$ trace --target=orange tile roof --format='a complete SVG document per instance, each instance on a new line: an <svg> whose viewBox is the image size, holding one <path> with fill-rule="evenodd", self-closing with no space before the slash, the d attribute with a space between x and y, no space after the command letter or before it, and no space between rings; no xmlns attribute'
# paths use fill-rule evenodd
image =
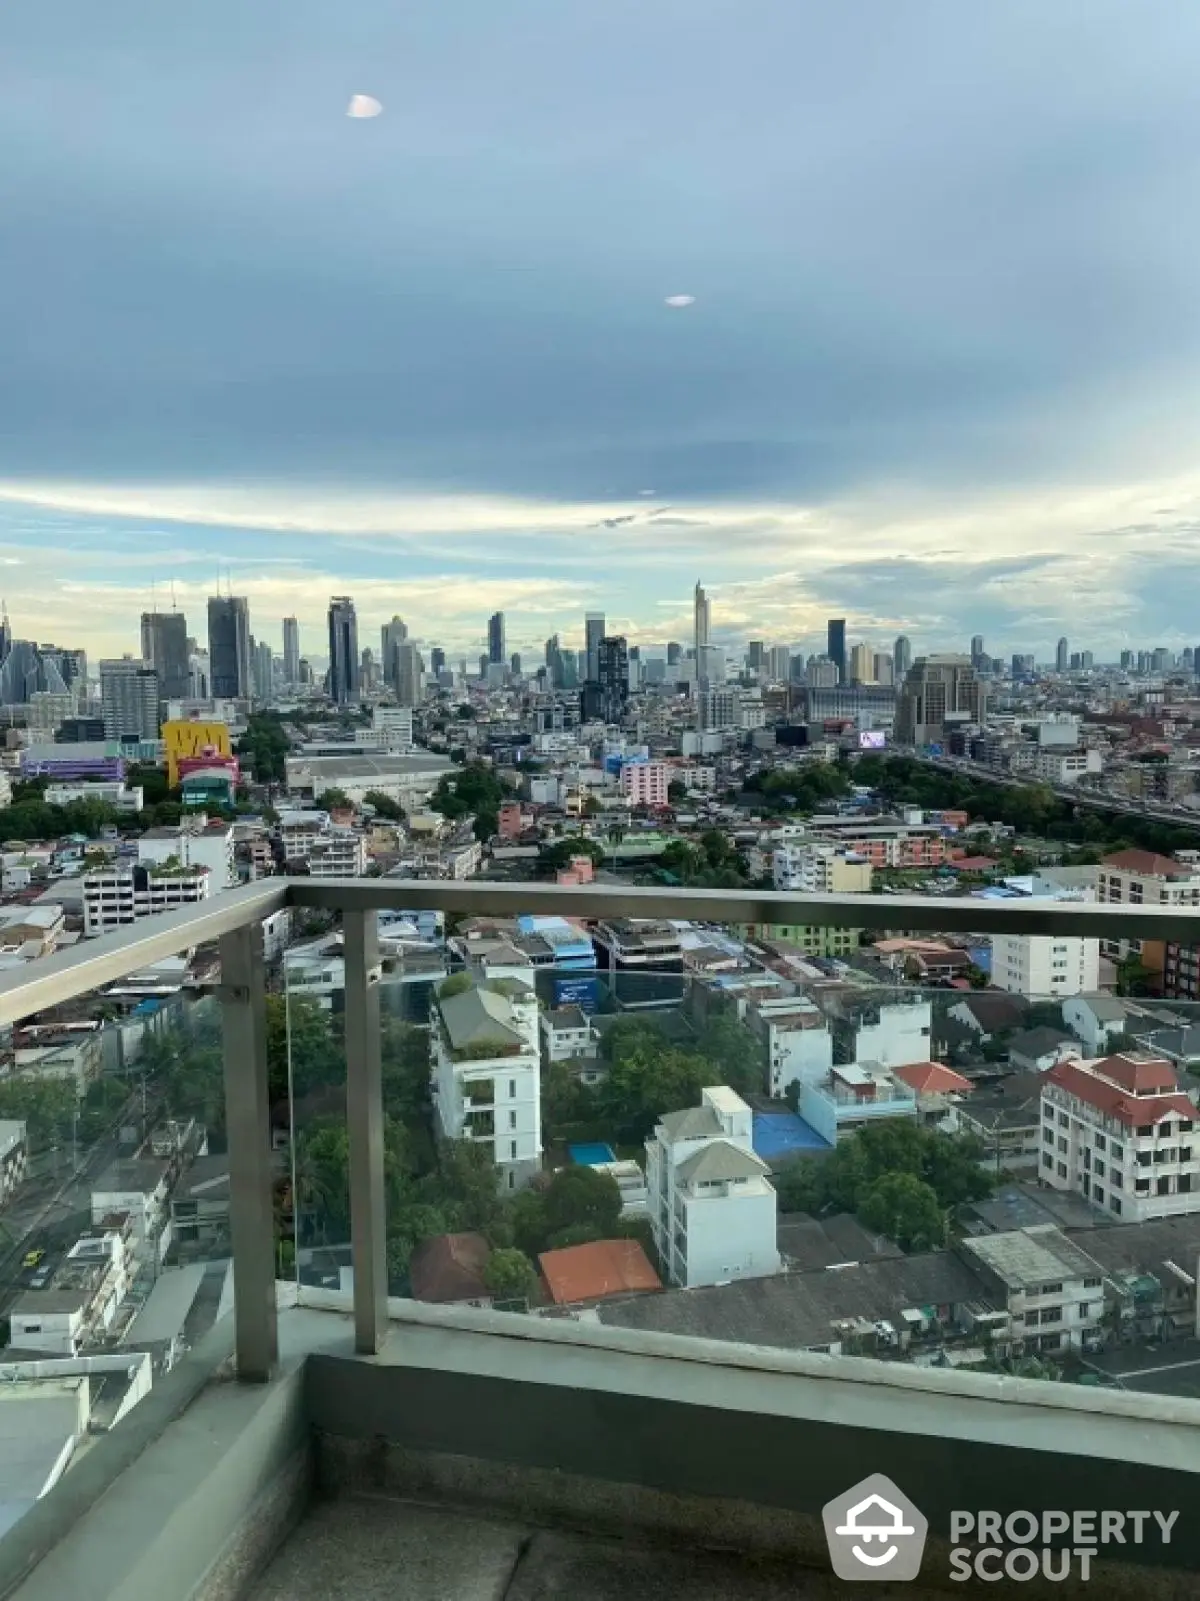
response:
<svg viewBox="0 0 1200 1601"><path fill-rule="evenodd" d="M613 1295L661 1290L663 1286L639 1242L630 1238L600 1241L541 1253L539 1262L551 1299L560 1305L599 1300Z"/></svg>
<svg viewBox="0 0 1200 1601"><path fill-rule="evenodd" d="M942 1064L933 1061L900 1066L893 1071L895 1076L919 1094L966 1093L973 1089L972 1081Z"/></svg>
<svg viewBox="0 0 1200 1601"><path fill-rule="evenodd" d="M1096 1072L1138 1095L1150 1093L1174 1093L1180 1088L1175 1068L1167 1059L1121 1052L1107 1057L1093 1064Z"/></svg>

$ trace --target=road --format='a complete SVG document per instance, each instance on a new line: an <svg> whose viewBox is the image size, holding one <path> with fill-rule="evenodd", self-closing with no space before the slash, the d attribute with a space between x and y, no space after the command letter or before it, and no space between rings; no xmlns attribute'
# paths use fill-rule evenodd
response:
<svg viewBox="0 0 1200 1601"><path fill-rule="evenodd" d="M140 1117L140 1100L133 1096L103 1137L81 1152L77 1168L71 1169L69 1163L61 1173L52 1169L26 1183L9 1205L0 1211L0 1316L4 1313L24 1288L29 1275L21 1268L25 1254L34 1249L47 1250L47 1259L70 1244L91 1218L91 1192L95 1179L129 1150L122 1148L118 1137L119 1129L129 1121L136 1102Z"/></svg>
<svg viewBox="0 0 1200 1601"><path fill-rule="evenodd" d="M1200 832L1200 818L1190 811L1153 806L1141 801L1125 800L1099 793L1089 788L1062 785L1042 784L1031 774L1017 776L998 773L992 768L965 759L932 757L922 752L902 752L927 765L965 777L1009 787L1029 787L1032 783L1047 788L1064 801L1086 809L1125 815L1131 815Z"/></svg>

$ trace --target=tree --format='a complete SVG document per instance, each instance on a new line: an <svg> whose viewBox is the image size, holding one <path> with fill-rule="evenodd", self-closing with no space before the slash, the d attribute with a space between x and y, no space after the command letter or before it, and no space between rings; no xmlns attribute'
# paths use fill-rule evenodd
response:
<svg viewBox="0 0 1200 1601"><path fill-rule="evenodd" d="M547 1236L554 1236L563 1230L583 1225L596 1231L594 1238L610 1238L621 1212L621 1196L616 1182L611 1175L586 1166L572 1165L556 1171L542 1197L543 1214Z"/></svg>
<svg viewBox="0 0 1200 1601"><path fill-rule="evenodd" d="M344 790L337 788L331 788L316 797L316 806L325 811L351 808L353 804L350 797Z"/></svg>
<svg viewBox="0 0 1200 1601"><path fill-rule="evenodd" d="M944 1243L945 1221L935 1193L931 1187L910 1173L891 1173L877 1179L864 1196L858 1210L859 1219L864 1227L886 1234L906 1250L927 1250Z"/></svg>
<svg viewBox="0 0 1200 1601"><path fill-rule="evenodd" d="M286 758L290 748L290 741L282 718L274 712L256 712L248 716L246 731L239 740L236 748L239 757L248 758L253 778L261 784L282 783L286 780Z"/></svg>
<svg viewBox="0 0 1200 1601"><path fill-rule="evenodd" d="M470 990L473 986L473 980L466 972L451 975L443 981L438 988L438 995L440 999L447 999Z"/></svg>
<svg viewBox="0 0 1200 1601"><path fill-rule="evenodd" d="M672 780L668 786L668 798L672 805L676 805L685 800L687 793L686 785L678 780Z"/></svg>
<svg viewBox="0 0 1200 1601"><path fill-rule="evenodd" d="M572 858L581 855L589 857L595 866L603 864L605 854L603 846L595 840L575 835L560 839L547 846L540 852L539 865L543 870L556 871L569 865Z"/></svg>
<svg viewBox="0 0 1200 1601"><path fill-rule="evenodd" d="M538 1297L538 1277L531 1263L522 1251L512 1247L493 1250L484 1269L484 1281L489 1293L496 1302L519 1301L534 1303Z"/></svg>
<svg viewBox="0 0 1200 1601"><path fill-rule="evenodd" d="M366 791L364 798L364 804L370 805L378 816L391 821L402 821L405 815L403 809L397 801L384 792L377 790Z"/></svg>

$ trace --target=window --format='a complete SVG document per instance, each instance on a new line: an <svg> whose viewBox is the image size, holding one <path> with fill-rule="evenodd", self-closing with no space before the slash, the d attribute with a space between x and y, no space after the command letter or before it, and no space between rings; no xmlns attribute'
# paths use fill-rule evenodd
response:
<svg viewBox="0 0 1200 1601"><path fill-rule="evenodd" d="M510 1079L509 1084L509 1098L516 1098L517 1092L517 1085L516 1081Z"/></svg>
<svg viewBox="0 0 1200 1601"><path fill-rule="evenodd" d="M1099 1277L1088 1277L1083 1280L1083 1285L1085 1289L1096 1288L1100 1287L1103 1280Z"/></svg>
<svg viewBox="0 0 1200 1601"><path fill-rule="evenodd" d="M1078 1304L1078 1315L1081 1320L1087 1319L1092 1313L1092 1308L1090 1303L1083 1302Z"/></svg>
<svg viewBox="0 0 1200 1601"><path fill-rule="evenodd" d="M1055 1137L1052 1127L1047 1127L1043 1129L1043 1139L1045 1143L1053 1145Z"/></svg>
<svg viewBox="0 0 1200 1601"><path fill-rule="evenodd" d="M1110 1188L1119 1188L1123 1189L1123 1178L1121 1174L1118 1170L1114 1169L1109 1176L1109 1180Z"/></svg>
<svg viewBox="0 0 1200 1601"><path fill-rule="evenodd" d="M518 1142L514 1140L510 1142L510 1150L511 1158L515 1160L517 1158L518 1150Z"/></svg>
<svg viewBox="0 0 1200 1601"><path fill-rule="evenodd" d="M1097 1204L1103 1204L1105 1197L1104 1191L1101 1187L1096 1186L1093 1191L1093 1197Z"/></svg>
<svg viewBox="0 0 1200 1601"><path fill-rule="evenodd" d="M1042 1284L1038 1293L1045 1295L1061 1294L1063 1287L1062 1282Z"/></svg>
<svg viewBox="0 0 1200 1601"><path fill-rule="evenodd" d="M1094 1146L1097 1151L1104 1151L1106 1146L1105 1137L1101 1134L1097 1133L1094 1138Z"/></svg>
<svg viewBox="0 0 1200 1601"><path fill-rule="evenodd" d="M1162 1176L1156 1182L1156 1193L1161 1196L1171 1193L1170 1188L1170 1180L1168 1176Z"/></svg>
<svg viewBox="0 0 1200 1601"><path fill-rule="evenodd" d="M514 1110L509 1112L509 1126L510 1130L515 1130L517 1126L517 1115Z"/></svg>
<svg viewBox="0 0 1200 1601"><path fill-rule="evenodd" d="M1065 1179L1067 1176L1067 1168L1065 1163L1059 1162L1057 1164L1057 1172L1059 1177Z"/></svg>
<svg viewBox="0 0 1200 1601"><path fill-rule="evenodd" d="M1189 1174L1180 1174L1177 1180L1176 1193L1190 1193L1192 1188L1192 1176Z"/></svg>
<svg viewBox="0 0 1200 1601"><path fill-rule="evenodd" d="M1053 1157L1048 1153L1044 1153L1042 1159L1042 1165L1046 1168L1053 1169Z"/></svg>
<svg viewBox="0 0 1200 1601"><path fill-rule="evenodd" d="M1150 1152L1138 1152L1136 1158L1137 1164L1143 1167L1151 1165L1152 1160L1152 1156Z"/></svg>
<svg viewBox="0 0 1200 1601"><path fill-rule="evenodd" d="M1105 1163L1101 1160L1097 1159L1094 1165L1094 1170L1097 1176L1104 1176L1105 1170Z"/></svg>
<svg viewBox="0 0 1200 1601"><path fill-rule="evenodd" d="M1122 1211L1122 1202L1114 1195L1110 1197L1110 1206L1114 1214L1120 1215Z"/></svg>
<svg viewBox="0 0 1200 1601"><path fill-rule="evenodd" d="M1145 1195L1149 1193L1150 1184L1148 1179L1138 1179L1135 1184L1135 1193L1139 1195Z"/></svg>
<svg viewBox="0 0 1200 1601"><path fill-rule="evenodd" d="M1058 1141L1058 1148L1060 1152L1066 1152L1068 1148L1068 1142L1066 1138L1062 1136L1059 1136Z"/></svg>
<svg viewBox="0 0 1200 1601"><path fill-rule="evenodd" d="M1043 1325L1050 1325L1062 1322L1062 1309L1061 1305L1047 1307L1042 1309L1040 1320Z"/></svg>
<svg viewBox="0 0 1200 1601"><path fill-rule="evenodd" d="M1070 1124L1070 1119L1068 1114L1064 1112L1059 1112L1058 1117L1059 1125L1064 1128L1068 1128Z"/></svg>
<svg viewBox="0 0 1200 1601"><path fill-rule="evenodd" d="M1111 1158L1115 1161L1123 1160L1123 1146L1114 1141L1111 1147Z"/></svg>
<svg viewBox="0 0 1200 1601"><path fill-rule="evenodd" d="M1154 1133L1154 1125L1136 1126L1135 1132L1138 1137L1151 1137Z"/></svg>
<svg viewBox="0 0 1200 1601"><path fill-rule="evenodd" d="M1193 1120L1182 1119L1178 1124L1180 1132L1191 1132L1193 1128Z"/></svg>

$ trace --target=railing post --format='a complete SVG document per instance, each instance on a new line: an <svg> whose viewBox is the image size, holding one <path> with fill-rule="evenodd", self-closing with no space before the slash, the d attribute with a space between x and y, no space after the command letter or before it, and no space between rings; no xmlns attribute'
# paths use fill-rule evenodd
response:
<svg viewBox="0 0 1200 1601"><path fill-rule="evenodd" d="M345 972L345 1027L352 1253L356 1350L362 1354L375 1354L382 1348L387 1330L387 1276L380 1020L380 971L377 912L371 910L363 912L347 911L343 917Z"/></svg>
<svg viewBox="0 0 1200 1601"><path fill-rule="evenodd" d="M241 1381L266 1382L277 1361L278 1343L273 1232L274 1221L262 924L252 923L220 937L222 1019L230 1194L230 1224L233 1260L237 1376Z"/></svg>

